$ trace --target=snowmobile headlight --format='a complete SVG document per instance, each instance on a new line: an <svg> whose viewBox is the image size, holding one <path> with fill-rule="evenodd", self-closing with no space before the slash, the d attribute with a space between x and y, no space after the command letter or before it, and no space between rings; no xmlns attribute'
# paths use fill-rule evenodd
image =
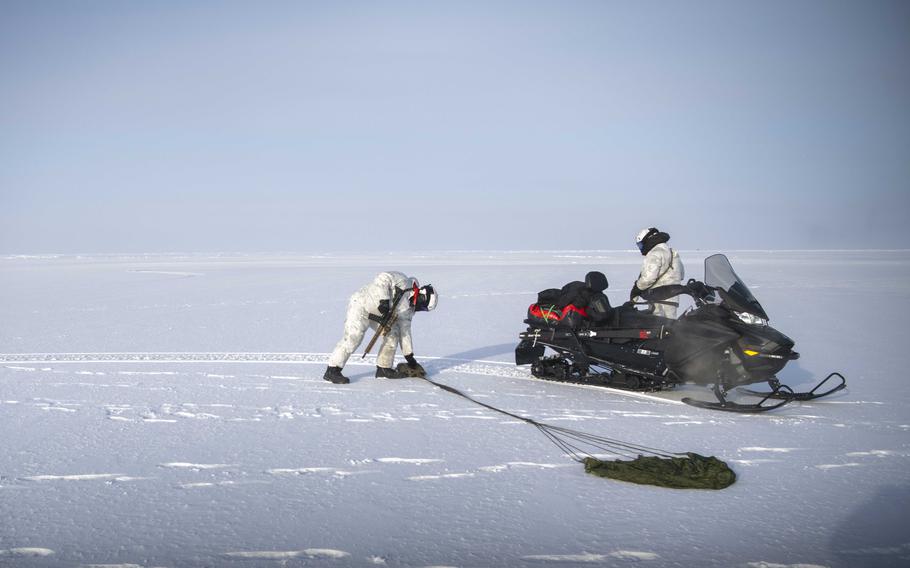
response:
<svg viewBox="0 0 910 568"><path fill-rule="evenodd" d="M769 324L767 320L746 312L742 312L734 311L735 315L743 322L747 324L754 325L758 325L765 326Z"/></svg>

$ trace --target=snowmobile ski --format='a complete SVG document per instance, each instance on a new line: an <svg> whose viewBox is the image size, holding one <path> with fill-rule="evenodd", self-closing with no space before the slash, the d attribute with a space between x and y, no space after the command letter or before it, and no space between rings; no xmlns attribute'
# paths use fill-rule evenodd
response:
<svg viewBox="0 0 910 568"><path fill-rule="evenodd" d="M780 388L771 392L765 392L743 389L747 393L754 396L761 396L766 398L779 399L790 401L807 401L817 399L838 392L846 387L846 380L839 372L833 372L817 384L814 388L809 391L803 392L782 392ZM832 378L838 379L839 383L826 391L820 393L816 392Z"/></svg>
<svg viewBox="0 0 910 568"><path fill-rule="evenodd" d="M681 399L683 403L700 408L739 413L761 413L776 409L792 401L787 399L781 401L776 404L766 406L761 403L749 404L742 404L729 401L723 402L710 402L686 397ZM766 397L762 402L769 399L771 397Z"/></svg>
<svg viewBox="0 0 910 568"><path fill-rule="evenodd" d="M683 403L696 407L730 412L743 413L761 413L780 408L794 399L790 398L782 398L775 404L771 404L765 405L765 402L774 398L769 393L756 403L748 404L742 404L726 400L725 390L718 385L714 385L713 391L719 402L711 402L703 401L686 397L682 399ZM780 393L784 397L788 394L787 391L792 395L792 390L785 385L778 385L773 394Z"/></svg>

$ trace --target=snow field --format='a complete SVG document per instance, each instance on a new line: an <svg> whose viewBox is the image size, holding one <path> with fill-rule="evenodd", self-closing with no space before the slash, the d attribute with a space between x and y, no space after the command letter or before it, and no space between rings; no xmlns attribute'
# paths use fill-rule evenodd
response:
<svg viewBox="0 0 910 568"><path fill-rule="evenodd" d="M910 394L901 373L900 329L910 306L910 254L895 252L836 253L756 252L730 254L731 261L782 331L793 336L803 357L781 377L796 386L838 369L848 377L848 390L827 401L796 404L766 416L729 415L680 405L677 392L662 398L540 382L509 362L525 310L536 292L601 268L613 282L611 297L618 304L637 268L632 253L462 253L424 257L384 258L90 258L0 259L0 424L5 435L0 461L0 527L0 566L626 566L902 566L910 559L910 539L906 532L910 479ZM434 377L488 403L538 420L674 451L695 451L727 460L740 476L735 486L721 492L679 491L617 483L588 475L529 425L472 405L419 380L383 381L372 378L373 360L354 357L346 369L352 385L333 385L320 380L328 353L340 334L345 297L382 268L400 268L440 287L440 310L414 318L417 355ZM696 253L683 254L689 276L702 276ZM869 306L869 294L889 298L885 308ZM848 338L847 322L858 330Z"/></svg>

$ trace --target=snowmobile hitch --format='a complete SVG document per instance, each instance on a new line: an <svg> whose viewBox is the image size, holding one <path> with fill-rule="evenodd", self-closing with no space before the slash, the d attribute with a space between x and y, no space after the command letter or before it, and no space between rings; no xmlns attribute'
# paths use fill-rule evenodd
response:
<svg viewBox="0 0 910 568"><path fill-rule="evenodd" d="M833 372L820 382L813 388L809 391L803 392L794 392L788 388L789 392L781 392L780 388L776 389L771 392L763 392L744 389L746 393L756 396L762 396L766 398L781 399L788 401L807 401L817 399L832 394L845 388L846 384L845 378L839 372ZM816 392L830 380L835 378L839 380L838 384L824 392L818 393Z"/></svg>

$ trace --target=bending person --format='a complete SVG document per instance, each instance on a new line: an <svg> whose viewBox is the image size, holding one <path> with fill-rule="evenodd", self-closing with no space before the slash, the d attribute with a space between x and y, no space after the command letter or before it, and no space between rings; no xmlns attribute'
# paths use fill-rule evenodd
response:
<svg viewBox="0 0 910 568"><path fill-rule="evenodd" d="M411 334L411 320L416 311L429 311L435 308L438 297L431 284L420 288L417 279L398 272L382 272L371 282L352 295L349 301L344 326L344 333L331 355L323 379L336 384L349 384L349 380L341 371L351 355L360 345L368 328L377 329L380 323L390 312L394 306L397 317L388 333L382 337L378 353L375 377L395 379L426 373L414 357ZM409 373L404 373L392 368L395 353L399 344L405 356Z"/></svg>

